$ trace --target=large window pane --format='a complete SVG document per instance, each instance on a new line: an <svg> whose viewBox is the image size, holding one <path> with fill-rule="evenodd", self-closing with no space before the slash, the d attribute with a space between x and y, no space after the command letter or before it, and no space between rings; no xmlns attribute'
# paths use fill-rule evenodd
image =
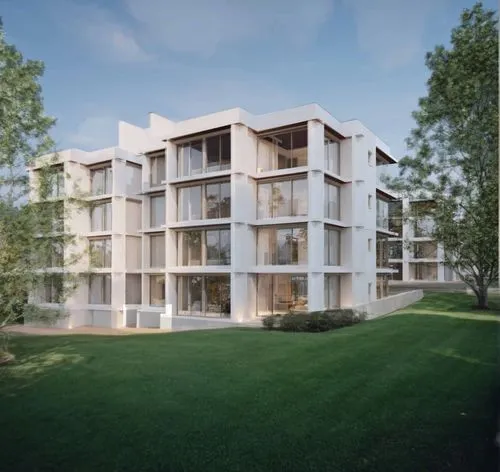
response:
<svg viewBox="0 0 500 472"><path fill-rule="evenodd" d="M388 249L389 245L388 238L377 236L376 259L376 266L382 268L387 268L389 265L389 251Z"/></svg>
<svg viewBox="0 0 500 472"><path fill-rule="evenodd" d="M185 315L220 317L230 317L230 279L229 275L211 275L209 276L178 276L178 283L179 307L179 314Z"/></svg>
<svg viewBox="0 0 500 472"><path fill-rule="evenodd" d="M141 193L142 183L142 170L140 166L130 163L126 163L126 187L127 195L135 195Z"/></svg>
<svg viewBox="0 0 500 472"><path fill-rule="evenodd" d="M273 184L269 183L263 183L258 185L258 206L257 210L258 212L257 216L259 219L266 218L271 218L273 215L272 194L273 190Z"/></svg>
<svg viewBox="0 0 500 472"><path fill-rule="evenodd" d="M153 156L150 161L151 167L151 175L150 184L154 186L155 185L160 185L166 177L165 155L162 153L159 155Z"/></svg>
<svg viewBox="0 0 500 472"><path fill-rule="evenodd" d="M89 278L89 304L103 304L107 305L111 304L111 274L92 274Z"/></svg>
<svg viewBox="0 0 500 472"><path fill-rule="evenodd" d="M307 276L282 274L283 275L265 275L259 274L257 277L257 316L264 316L270 314L285 314L291 311L307 311L308 307L307 282Z"/></svg>
<svg viewBox="0 0 500 472"><path fill-rule="evenodd" d="M292 181L292 216L307 216L308 212L308 184L306 179L298 179Z"/></svg>
<svg viewBox="0 0 500 472"><path fill-rule="evenodd" d="M189 266L197 266L202 265L202 231L190 231L181 233L178 236L180 242L179 246L179 261L180 265Z"/></svg>
<svg viewBox="0 0 500 472"><path fill-rule="evenodd" d="M91 191L92 195L99 195L108 194L112 193L112 167L107 167L103 168L95 169L91 170Z"/></svg>
<svg viewBox="0 0 500 472"><path fill-rule="evenodd" d="M165 195L159 195L157 196L152 196L150 200L151 205L150 226L154 228L155 227L160 227L165 224Z"/></svg>
<svg viewBox="0 0 500 472"><path fill-rule="evenodd" d="M377 198L376 207L376 225L380 228L389 229L389 209L388 202Z"/></svg>
<svg viewBox="0 0 500 472"><path fill-rule="evenodd" d="M325 265L340 265L340 232L336 230L330 229L325 229L324 238L325 236Z"/></svg>
<svg viewBox="0 0 500 472"><path fill-rule="evenodd" d="M165 275L152 275L149 277L150 287L150 306L165 306Z"/></svg>
<svg viewBox="0 0 500 472"><path fill-rule="evenodd" d="M197 220L202 219L202 208L201 204L202 186L194 186L179 189L179 196L180 194L179 203L179 221L193 220Z"/></svg>
<svg viewBox="0 0 500 472"><path fill-rule="evenodd" d="M150 268L161 268L165 267L165 238L164 234L160 234L156 235L150 235Z"/></svg>
<svg viewBox="0 0 500 472"><path fill-rule="evenodd" d="M285 181L283 182L277 182L273 184L272 202L273 210L273 216L279 217L282 216L291 216L291 181Z"/></svg>
<svg viewBox="0 0 500 472"><path fill-rule="evenodd" d="M221 170L229 170L231 167L231 133L227 133L220 136L221 142Z"/></svg>
<svg viewBox="0 0 500 472"><path fill-rule="evenodd" d="M206 139L207 164L207 172L220 170L221 150L220 136L213 136Z"/></svg>
<svg viewBox="0 0 500 472"><path fill-rule="evenodd" d="M257 289L256 296L257 316L268 316L273 314L273 280L272 282L273 276L269 274L261 274L257 276Z"/></svg>
<svg viewBox="0 0 500 472"><path fill-rule="evenodd" d="M340 144L336 141L330 138L326 137L324 143L325 169L335 174L340 175Z"/></svg>
<svg viewBox="0 0 500 472"><path fill-rule="evenodd" d="M340 191L339 187L329 183L325 183L325 217L331 219L340 220Z"/></svg>
<svg viewBox="0 0 500 472"><path fill-rule="evenodd" d="M92 239L89 241L90 263L91 267L100 268L111 268L112 262L112 243L111 238L104 238L100 239Z"/></svg>
<svg viewBox="0 0 500 472"><path fill-rule="evenodd" d="M389 277L386 275L378 275L376 279L377 299L386 298L389 294L388 283Z"/></svg>
<svg viewBox="0 0 500 472"><path fill-rule="evenodd" d="M258 144L258 168L264 171L291 168L301 166L306 166L308 161L307 157L308 137L307 127L296 130L284 132L271 135L260 138Z"/></svg>
<svg viewBox="0 0 500 472"><path fill-rule="evenodd" d="M307 264L308 259L307 228L259 228L257 235L257 265L286 265Z"/></svg>
<svg viewBox="0 0 500 472"><path fill-rule="evenodd" d="M340 307L340 277L336 275L325 275L325 307L328 309L334 309Z"/></svg>
<svg viewBox="0 0 500 472"><path fill-rule="evenodd" d="M111 231L111 227L112 209L111 203L100 203L93 206L91 210L91 231Z"/></svg>
<svg viewBox="0 0 500 472"><path fill-rule="evenodd" d="M307 151L308 145L308 132L307 128L298 130L292 132L292 160L290 163L289 167L294 167L307 166L307 159L308 155Z"/></svg>

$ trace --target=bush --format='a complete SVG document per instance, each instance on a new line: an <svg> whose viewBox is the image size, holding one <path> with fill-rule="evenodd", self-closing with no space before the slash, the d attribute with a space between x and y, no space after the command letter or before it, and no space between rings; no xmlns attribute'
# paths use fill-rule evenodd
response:
<svg viewBox="0 0 500 472"><path fill-rule="evenodd" d="M318 311L306 313L289 313L283 316L277 315L272 315L262 319L263 327L269 330L274 329L287 332L323 332L356 324L364 320L366 315L359 313L352 309L339 309L335 310Z"/></svg>

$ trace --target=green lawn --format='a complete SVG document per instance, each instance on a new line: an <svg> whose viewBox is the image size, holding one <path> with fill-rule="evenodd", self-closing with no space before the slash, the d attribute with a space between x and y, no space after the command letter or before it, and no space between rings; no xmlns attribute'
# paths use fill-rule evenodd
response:
<svg viewBox="0 0 500 472"><path fill-rule="evenodd" d="M500 311L469 312L474 299L462 294L431 294L405 312L330 333L298 334L242 329L115 337L68 336L64 337L16 337L11 346L19 359L16 364L0 369L0 470L10 471L232 471L383 471L495 471L496 408L500 386L496 353Z"/></svg>

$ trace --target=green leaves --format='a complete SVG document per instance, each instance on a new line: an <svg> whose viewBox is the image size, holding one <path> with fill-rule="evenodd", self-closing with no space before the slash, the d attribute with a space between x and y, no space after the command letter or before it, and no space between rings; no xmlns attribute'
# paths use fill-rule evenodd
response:
<svg viewBox="0 0 500 472"><path fill-rule="evenodd" d="M399 161L400 176L388 181L389 187L404 194L415 196L422 192L437 201L433 214L436 224L435 237L444 244L446 264L453 268L475 291L483 293L498 276L498 28L498 22L494 12L483 8L480 2L464 12L461 17L461 24L451 31L451 48L440 45L426 55L426 64L430 71L427 87L427 96L419 100L419 109L412 114L416 124L408 139L408 147L414 154Z"/></svg>

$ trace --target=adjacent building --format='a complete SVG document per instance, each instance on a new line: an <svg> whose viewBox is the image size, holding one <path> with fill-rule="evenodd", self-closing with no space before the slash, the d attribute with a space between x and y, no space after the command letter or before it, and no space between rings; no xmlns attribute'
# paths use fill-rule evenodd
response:
<svg viewBox="0 0 500 472"><path fill-rule="evenodd" d="M389 266L396 271L390 277L397 286L397 282L453 282L459 280L455 273L444 263L444 247L435 240L432 236L434 225L432 218L427 215L426 209L434 204L432 199L414 199L402 198L389 203L389 227L391 231L398 234L398 236L389 238L388 252L389 250Z"/></svg>
<svg viewBox="0 0 500 472"><path fill-rule="evenodd" d="M392 247L400 233L390 225L389 204L395 197L378 185L377 166L395 164L388 146L357 120L340 122L316 104L262 115L253 115L239 108L177 122L152 113L147 129L120 121L118 147L89 152L74 149L58 152L56 165L61 169L60 188L52 197L65 206L70 195L78 195L89 205L66 218L63 230L78 236L77 248L83 256L71 263L67 250L54 270L69 271L79 275L79 285L62 307L71 315L60 326L165 327L176 329L223 326L238 323L251 323L269 314L352 306L369 310L388 295L388 281L402 264L402 274L424 270L409 260L398 262ZM58 306L54 288L43 287L36 295L38 303ZM38 171L48 157L44 156L28 171L35 189Z"/></svg>

